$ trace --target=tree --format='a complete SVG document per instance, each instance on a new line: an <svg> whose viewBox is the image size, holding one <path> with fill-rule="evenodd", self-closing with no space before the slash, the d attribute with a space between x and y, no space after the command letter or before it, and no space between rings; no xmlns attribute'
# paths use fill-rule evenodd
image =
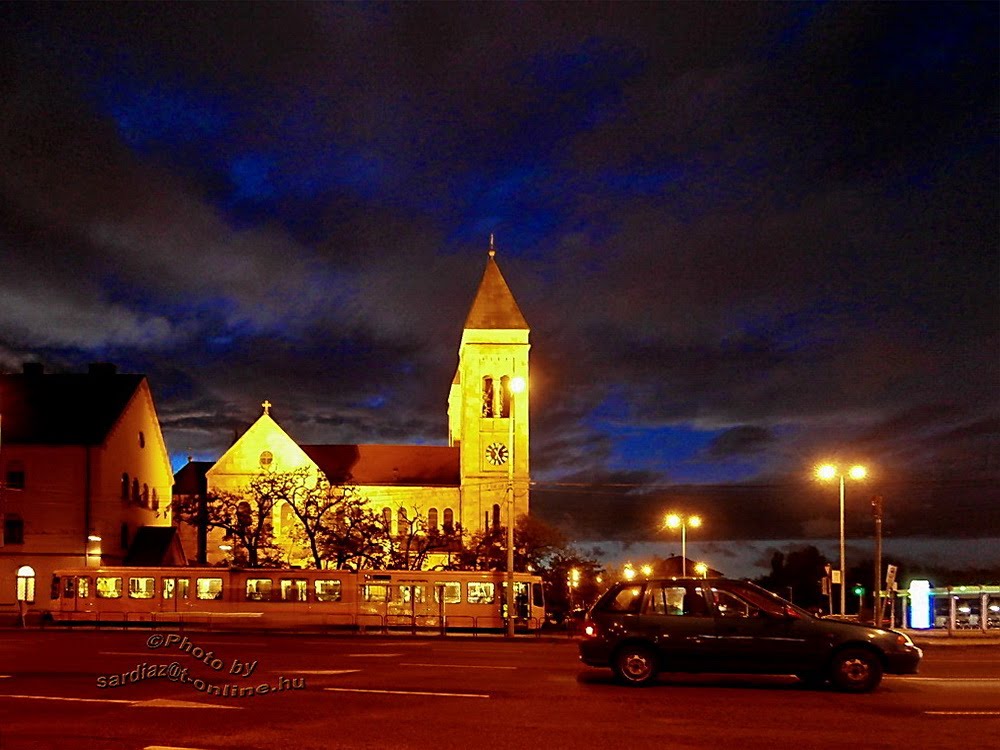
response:
<svg viewBox="0 0 1000 750"><path fill-rule="evenodd" d="M234 564L250 567L274 566L281 565L283 556L274 539L272 517L277 503L283 499L283 479L264 471L253 478L243 490L237 492L223 491L213 491L208 495L206 524L208 528L221 528L234 544L232 557ZM197 497L187 503L178 505L179 516L188 523L196 523L198 515Z"/></svg>
<svg viewBox="0 0 1000 750"><path fill-rule="evenodd" d="M794 598L795 603L808 608L825 606L826 601L822 591L822 580L825 575L825 566L828 561L815 546L810 545L785 552L775 550L771 562L771 573L755 581L763 587L786 598Z"/></svg>

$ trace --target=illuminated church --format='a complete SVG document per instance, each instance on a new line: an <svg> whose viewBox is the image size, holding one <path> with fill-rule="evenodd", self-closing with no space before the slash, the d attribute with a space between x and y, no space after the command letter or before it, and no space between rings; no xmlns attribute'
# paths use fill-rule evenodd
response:
<svg viewBox="0 0 1000 750"><path fill-rule="evenodd" d="M529 328L498 266L491 241L486 267L465 322L458 350L458 365L447 396L448 445L299 445L269 414L271 404L264 400L262 416L213 464L191 462L177 473L174 495L243 490L260 471L287 472L302 468L323 472L331 484L354 487L399 535L418 514L428 527L446 529L458 526L470 533L507 525L508 497L513 496L514 518L529 512L529 425L530 401L528 389L518 392L517 386L529 380ZM195 530L185 529L184 546L192 557L212 564L226 560L220 532L195 538ZM273 517L274 538L281 540L296 521L290 507L281 502Z"/></svg>

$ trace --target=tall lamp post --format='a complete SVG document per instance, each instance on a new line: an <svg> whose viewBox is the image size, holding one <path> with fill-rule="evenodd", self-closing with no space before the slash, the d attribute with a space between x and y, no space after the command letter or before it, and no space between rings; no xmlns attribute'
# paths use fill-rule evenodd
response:
<svg viewBox="0 0 1000 750"><path fill-rule="evenodd" d="M514 427L515 411L515 394L525 391L526 383L523 377L512 377L508 383L510 400L509 409L509 428L508 443L509 447L508 468L508 503L506 543L507 551L507 574L506 607L507 612L506 637L513 637L515 633L514 590L514 521L515 517L514 466L515 454L514 447L515 431Z"/></svg>
<svg viewBox="0 0 1000 750"><path fill-rule="evenodd" d="M675 513L669 513L665 519L665 525L671 529L681 528L682 544L682 577L686 577L686 532L688 527L697 528L701 526L702 522L701 518L696 515L686 517Z"/></svg>
<svg viewBox="0 0 1000 750"><path fill-rule="evenodd" d="M839 556L840 580L840 615L845 614L846 604L846 578L845 555L845 474L837 467L831 464L823 464L816 469L816 474L819 479L826 481L839 478L839 499L840 505L839 510L840 520ZM846 476L856 481L863 480L867 474L866 467L856 464L849 469Z"/></svg>

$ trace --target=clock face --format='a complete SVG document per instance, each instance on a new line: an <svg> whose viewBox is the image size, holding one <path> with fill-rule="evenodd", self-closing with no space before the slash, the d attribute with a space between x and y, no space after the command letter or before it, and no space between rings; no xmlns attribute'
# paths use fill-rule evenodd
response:
<svg viewBox="0 0 1000 750"><path fill-rule="evenodd" d="M497 466L505 464L509 457L509 450L503 443L495 442L487 446L485 453L487 460L492 464Z"/></svg>

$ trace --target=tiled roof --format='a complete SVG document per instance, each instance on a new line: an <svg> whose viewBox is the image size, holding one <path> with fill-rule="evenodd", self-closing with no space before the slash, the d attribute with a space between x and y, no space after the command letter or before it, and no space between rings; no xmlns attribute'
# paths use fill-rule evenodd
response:
<svg viewBox="0 0 1000 750"><path fill-rule="evenodd" d="M303 449L333 484L425 486L460 486L459 447L436 446L351 445L302 445Z"/></svg>
<svg viewBox="0 0 1000 750"><path fill-rule="evenodd" d="M0 375L0 415L2 419L2 438L4 443L52 445L101 445L144 379L144 375L119 375L110 367L93 367L88 374L47 374L35 371L29 373Z"/></svg>

